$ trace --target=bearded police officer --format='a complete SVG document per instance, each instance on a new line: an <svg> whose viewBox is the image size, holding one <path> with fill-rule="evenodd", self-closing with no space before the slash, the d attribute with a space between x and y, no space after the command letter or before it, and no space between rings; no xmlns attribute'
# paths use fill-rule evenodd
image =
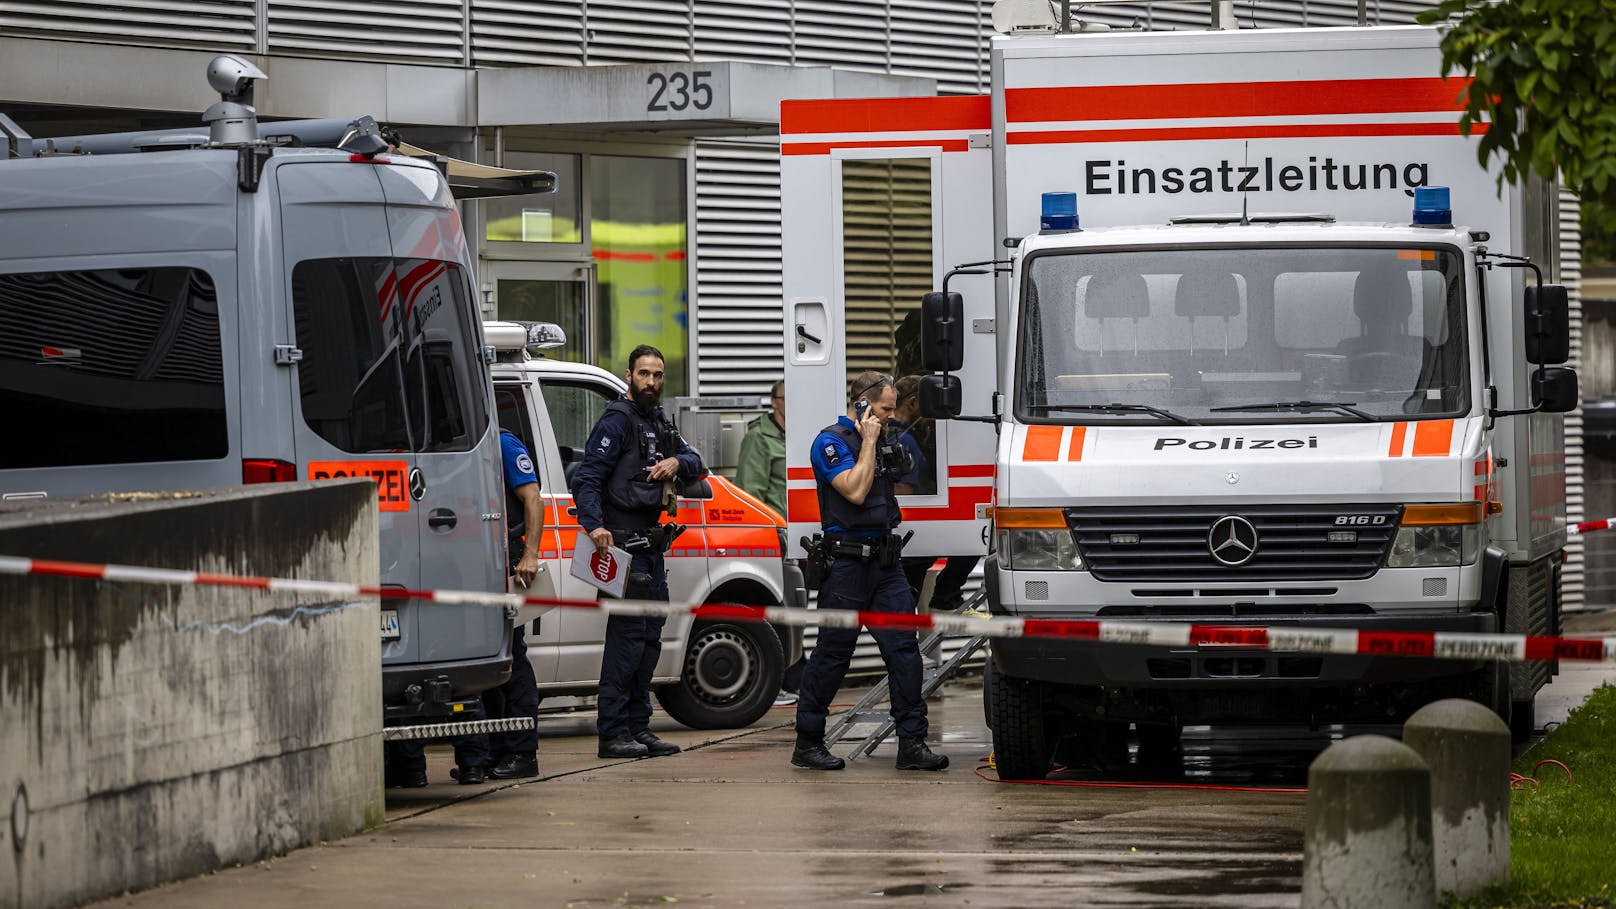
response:
<svg viewBox="0 0 1616 909"><path fill-rule="evenodd" d="M891 377L866 371L851 382L848 413L816 436L810 458L814 470L823 533L819 557L829 566L819 592L818 609L861 610L906 614L914 612L914 602L900 563L902 540L892 532L902 522L893 483L913 468L904 447L882 433L895 410L896 392ZM846 673L859 629L822 626L801 681L796 722L797 740L791 761L794 766L817 770L840 770L845 764L823 745L828 709ZM928 726L922 688L922 665L915 631L871 628L888 670L891 712L899 737L898 770L943 770L949 758L932 752L925 743Z"/></svg>
<svg viewBox="0 0 1616 909"><path fill-rule="evenodd" d="M669 595L663 553L683 528L676 523L659 524L662 514L676 514L678 486L707 474L699 454L686 443L660 406L664 377L664 358L658 349L642 344L629 353L628 394L609 404L592 432L571 483L579 523L601 553L614 545L631 552L626 598L668 601ZM608 618L598 697L599 758L627 758L671 755L681 749L650 732L649 685L660 654L664 618L613 615Z"/></svg>

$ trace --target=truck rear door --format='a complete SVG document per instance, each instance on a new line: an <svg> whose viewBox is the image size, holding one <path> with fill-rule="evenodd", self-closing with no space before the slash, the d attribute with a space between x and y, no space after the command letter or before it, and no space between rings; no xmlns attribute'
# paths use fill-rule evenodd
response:
<svg viewBox="0 0 1616 909"><path fill-rule="evenodd" d="M784 102L781 111L786 370L789 541L794 555L801 555L800 538L819 529L816 485L808 457L814 435L846 411L850 379L866 369L901 378L921 375L919 303L924 293L941 288L944 275L956 265L993 260L1000 251L993 238L991 119L987 96ZM916 533L905 551L911 555L979 554L986 550L986 506L991 499L995 435L987 423L914 421L906 427L925 456L909 495L900 496L906 529ZM966 296L964 413L991 415L995 382L993 275L956 275L948 287Z"/></svg>

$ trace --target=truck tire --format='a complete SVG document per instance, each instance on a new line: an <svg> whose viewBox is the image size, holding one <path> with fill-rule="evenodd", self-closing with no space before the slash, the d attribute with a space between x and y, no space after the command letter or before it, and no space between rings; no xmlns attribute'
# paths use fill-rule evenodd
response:
<svg viewBox="0 0 1616 909"><path fill-rule="evenodd" d="M1526 742L1530 740L1535 731L1535 697L1524 700L1516 700L1511 703L1511 714L1508 719L1512 741L1517 744Z"/></svg>
<svg viewBox="0 0 1616 909"><path fill-rule="evenodd" d="M692 631L682 664L680 682L656 689L657 700L672 719L694 729L734 729L753 724L769 710L780 690L785 667L783 649L775 631L767 624L747 622L699 623Z"/></svg>
<svg viewBox="0 0 1616 909"><path fill-rule="evenodd" d="M1003 780L1043 780L1048 773L1053 751L1042 683L1008 677L996 673L992 687L993 742L995 764L999 778Z"/></svg>
<svg viewBox="0 0 1616 909"><path fill-rule="evenodd" d="M994 725L994 718L993 705L994 691L997 681L997 672L991 657L985 663L983 673L983 687L982 694L984 722L990 731Z"/></svg>

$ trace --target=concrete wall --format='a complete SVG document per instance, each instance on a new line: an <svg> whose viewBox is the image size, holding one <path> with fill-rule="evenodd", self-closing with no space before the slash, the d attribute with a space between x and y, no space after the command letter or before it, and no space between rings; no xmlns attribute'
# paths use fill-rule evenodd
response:
<svg viewBox="0 0 1616 909"><path fill-rule="evenodd" d="M52 907L73 904L272 855L379 824L383 812L378 614L375 601L337 601L239 588L175 587L38 576L0 576L0 906ZM265 486L188 496L106 496L63 502L10 503L0 513L0 555L376 583L379 569L373 487L367 482Z"/></svg>

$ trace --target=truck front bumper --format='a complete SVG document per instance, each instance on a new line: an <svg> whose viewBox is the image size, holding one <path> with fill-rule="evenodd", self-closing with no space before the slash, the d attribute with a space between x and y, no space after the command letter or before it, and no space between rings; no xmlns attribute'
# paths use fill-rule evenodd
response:
<svg viewBox="0 0 1616 909"><path fill-rule="evenodd" d="M1011 638L992 641L992 656L997 670L1004 676L1064 685L1143 689L1243 690L1288 687L1335 687L1405 683L1462 674L1480 668L1480 662L1409 657L1307 653L1222 647L1174 648L1046 638ZM1253 625L1395 632L1491 633L1497 631L1495 617L1486 611L1414 616L1310 616L1305 619L1231 622L1225 619L1173 619L1201 624Z"/></svg>

